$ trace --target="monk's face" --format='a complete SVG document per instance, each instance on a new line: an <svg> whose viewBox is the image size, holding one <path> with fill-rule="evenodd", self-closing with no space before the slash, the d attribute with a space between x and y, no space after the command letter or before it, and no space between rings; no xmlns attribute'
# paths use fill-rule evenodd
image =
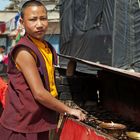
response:
<svg viewBox="0 0 140 140"><path fill-rule="evenodd" d="M43 39L44 36L47 30L48 25L47 14L46 9L42 6L31 6L27 7L24 11L24 16L22 20L21 18L21 23L24 27L26 33L35 38L40 40Z"/></svg>

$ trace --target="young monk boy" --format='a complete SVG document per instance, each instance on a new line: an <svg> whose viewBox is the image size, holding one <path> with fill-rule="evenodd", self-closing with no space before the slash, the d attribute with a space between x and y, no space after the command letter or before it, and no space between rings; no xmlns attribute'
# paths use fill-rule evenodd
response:
<svg viewBox="0 0 140 140"><path fill-rule="evenodd" d="M56 55L55 51L51 45L43 39L44 36L47 30L48 24L47 15L47 11L44 5L39 1L33 0L29 0L23 4L21 11L21 23L25 30L25 36L20 39L16 46L12 48L11 52L9 53L8 64L8 89L6 95L5 108L2 114L0 121L0 139L3 140L49 140L48 136L49 130L56 129L57 119L58 113L64 114L66 113L72 115L76 117L81 121L85 119L85 115L79 110L70 108L62 103L57 99L57 92L55 84L54 75L54 64L56 64Z"/></svg>

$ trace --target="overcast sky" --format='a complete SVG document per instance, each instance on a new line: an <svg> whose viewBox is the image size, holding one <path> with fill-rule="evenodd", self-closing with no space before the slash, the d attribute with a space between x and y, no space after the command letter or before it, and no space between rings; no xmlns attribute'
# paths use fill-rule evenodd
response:
<svg viewBox="0 0 140 140"><path fill-rule="evenodd" d="M7 0L0 0L0 11L4 10L4 8L8 6L11 1Z"/></svg>

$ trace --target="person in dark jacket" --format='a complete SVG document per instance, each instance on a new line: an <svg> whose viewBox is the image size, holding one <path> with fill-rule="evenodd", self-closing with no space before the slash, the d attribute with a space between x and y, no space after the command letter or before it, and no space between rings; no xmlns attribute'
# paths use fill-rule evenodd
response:
<svg viewBox="0 0 140 140"><path fill-rule="evenodd" d="M87 116L79 110L71 108L67 106L57 99L57 92L55 84L54 65L57 61L57 57L55 51L51 45L43 39L44 36L47 30L48 24L47 15L47 11L44 5L39 1L33 0L29 0L24 3L21 10L21 23L25 30L25 35L20 39L15 47L13 47L8 56L8 67L7 71L8 75L8 86L5 101L5 107L0 120L0 139L3 140L49 140L49 130L55 129L57 125L58 113L63 114L67 113L76 117L80 121L84 120Z"/></svg>

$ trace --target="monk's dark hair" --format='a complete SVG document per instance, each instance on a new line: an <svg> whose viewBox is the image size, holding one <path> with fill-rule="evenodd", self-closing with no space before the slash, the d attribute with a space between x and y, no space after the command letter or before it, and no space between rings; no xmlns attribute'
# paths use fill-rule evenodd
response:
<svg viewBox="0 0 140 140"><path fill-rule="evenodd" d="M29 0L27 1L22 5L21 10L21 18L24 18L24 12L27 7L34 6L43 6L47 13L47 10L44 4L38 0Z"/></svg>

